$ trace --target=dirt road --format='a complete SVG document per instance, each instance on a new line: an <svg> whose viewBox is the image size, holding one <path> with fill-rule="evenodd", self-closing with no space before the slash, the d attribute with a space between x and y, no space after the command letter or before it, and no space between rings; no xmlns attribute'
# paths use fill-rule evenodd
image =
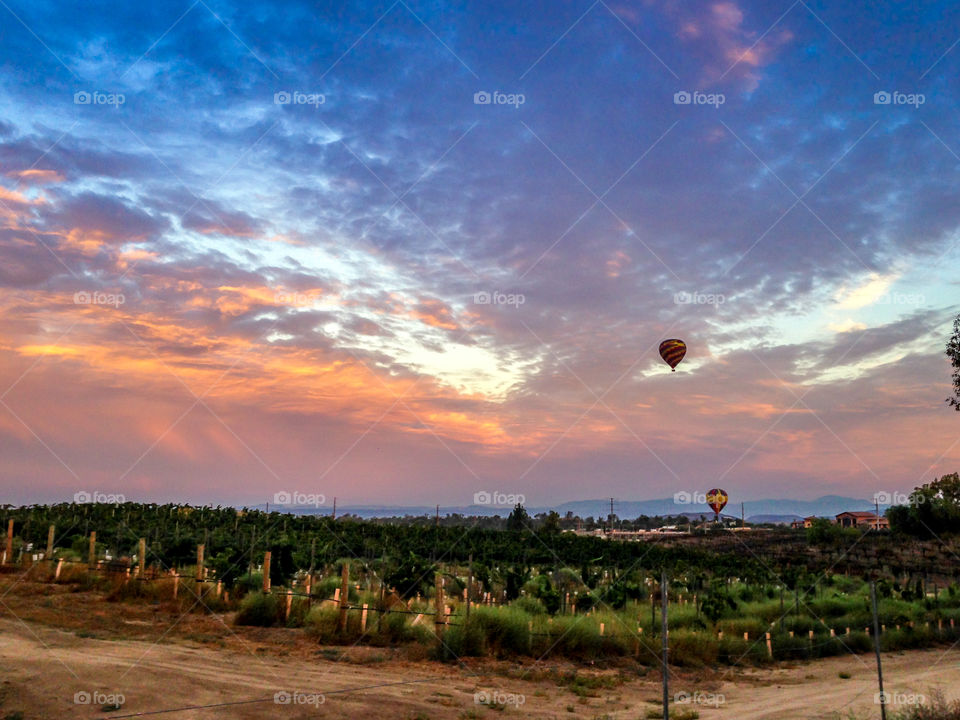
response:
<svg viewBox="0 0 960 720"><path fill-rule="evenodd" d="M506 663L485 663L479 676L469 668L436 663L402 661L374 653L336 663L337 649L318 649L314 660L295 653L283 658L252 644L212 647L181 640L173 643L136 640L100 640L6 616L0 618L0 718L21 710L25 720L143 716L174 719L339 717L416 720L512 717L547 718L645 718L660 696L660 684L655 672L646 677L615 682L616 673L584 673L587 678L599 677L614 681L578 684L539 667L522 678L524 670ZM690 700L675 705L676 710L694 708L702 719L830 718L877 717L874 656L862 655L768 670L738 670L736 677L713 673L678 674L672 692L688 693ZM960 697L960 649L892 654L884 657L887 687L901 703L939 687L949 697ZM275 693L291 693L290 704L276 704ZM103 707L118 699L122 694L123 708L109 712ZM475 702L476 692L496 706Z"/></svg>

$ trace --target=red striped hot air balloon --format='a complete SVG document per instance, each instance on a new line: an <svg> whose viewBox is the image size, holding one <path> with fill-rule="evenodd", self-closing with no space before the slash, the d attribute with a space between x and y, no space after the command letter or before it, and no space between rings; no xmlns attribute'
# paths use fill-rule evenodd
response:
<svg viewBox="0 0 960 720"><path fill-rule="evenodd" d="M681 339L667 339L662 342L659 347L659 353L662 358L671 368L674 373L676 367L684 357L686 352L686 344Z"/></svg>
<svg viewBox="0 0 960 720"><path fill-rule="evenodd" d="M714 489L710 489L706 494L706 501L707 503L715 513L716 520L719 520L719 514L728 502L728 496L725 490L716 488Z"/></svg>

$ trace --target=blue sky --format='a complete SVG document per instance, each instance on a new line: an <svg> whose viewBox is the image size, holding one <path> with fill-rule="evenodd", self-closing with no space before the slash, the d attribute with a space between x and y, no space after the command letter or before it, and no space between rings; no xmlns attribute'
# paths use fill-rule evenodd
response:
<svg viewBox="0 0 960 720"><path fill-rule="evenodd" d="M11 3L0 8L0 282L4 287L0 334L0 441L11 494L20 501L65 499L78 490L124 492L131 498L258 502L284 488L368 501L465 503L483 488L524 494L537 505L589 496L656 497L720 483L742 498L904 490L957 467L958 424L946 404L950 372L942 350L957 311L960 141L956 141L960 10L950 3L849 5L598 1L540 3L169 4L165 5ZM685 338L689 355L674 374L655 355L664 337Z"/></svg>

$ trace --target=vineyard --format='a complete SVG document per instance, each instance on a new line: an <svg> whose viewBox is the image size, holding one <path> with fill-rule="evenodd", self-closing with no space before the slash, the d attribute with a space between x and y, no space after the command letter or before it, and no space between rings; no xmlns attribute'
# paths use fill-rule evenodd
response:
<svg viewBox="0 0 960 720"><path fill-rule="evenodd" d="M6 509L8 536L4 569L34 582L67 585L101 593L105 602L145 602L178 613L231 613L235 625L298 627L324 645L357 644L420 648L439 661L475 656L565 658L580 661L623 658L655 666L662 641L660 612L666 578L669 657L678 666L761 664L777 660L808 659L872 650L874 635L867 580L877 581L881 649L894 650L950 643L960 639L960 592L955 582L945 582L957 569L956 557L935 575L902 576L883 547L890 542L927 554L929 547L899 542L882 533L837 535L822 547L809 548L801 532L757 531L745 539L723 529L680 541L625 543L563 533L514 512L511 531L463 526L403 526L227 508L143 505L66 504Z"/></svg>

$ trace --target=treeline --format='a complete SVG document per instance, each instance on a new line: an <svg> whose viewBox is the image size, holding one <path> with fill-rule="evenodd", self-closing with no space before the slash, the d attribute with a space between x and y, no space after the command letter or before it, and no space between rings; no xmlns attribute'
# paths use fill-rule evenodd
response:
<svg viewBox="0 0 960 720"><path fill-rule="evenodd" d="M205 545L207 567L228 585L257 566L266 550L272 551L271 581L282 586L299 570L333 564L343 557L368 562L391 574L439 563L465 563L472 555L478 575L498 571L523 577L533 568L551 570L560 567L607 569L612 573L644 567L652 573L700 568L735 577L765 574L762 563L735 553L714 553L707 549L666 547L655 543L623 543L562 532L559 524L528 518L522 508L516 509L499 529L472 524L439 526L429 523L400 524L233 508L129 503L111 504L62 504L3 508L4 520L13 519L18 551L36 552L45 550L49 525L56 525L55 545L59 556L70 553L77 559L86 559L90 533L96 531L96 552L100 557L129 558L136 554L140 537L147 541L147 563L167 569L195 564L197 544Z"/></svg>

